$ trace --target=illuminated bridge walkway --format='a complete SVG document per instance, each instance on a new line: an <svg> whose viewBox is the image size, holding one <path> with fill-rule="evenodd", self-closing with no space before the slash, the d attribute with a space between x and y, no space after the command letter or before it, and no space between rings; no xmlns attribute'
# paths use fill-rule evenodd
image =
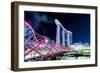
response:
<svg viewBox="0 0 100 73"><path fill-rule="evenodd" d="M24 21L24 28L25 26L24 31L24 50L25 48L24 53L24 61L42 61L46 60L50 58L52 58L56 56L63 56L63 54L69 52L73 51L73 49L69 48L68 45L70 45L72 42L72 32L69 31L65 29L57 19L55 19L55 22L57 26L56 41L57 42L55 42L51 40L46 36L43 36L35 32L31 26L27 21ZM62 40L59 38L63 37L62 38ZM62 34L62 36L61 35L59 34ZM60 42L62 41L62 43Z"/></svg>

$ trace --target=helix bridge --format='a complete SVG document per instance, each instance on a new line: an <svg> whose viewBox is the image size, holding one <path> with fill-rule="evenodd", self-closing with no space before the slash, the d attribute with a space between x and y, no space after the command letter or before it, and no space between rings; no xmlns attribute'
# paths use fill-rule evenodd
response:
<svg viewBox="0 0 100 73"><path fill-rule="evenodd" d="M39 34L36 32L35 31L30 24L26 21L24 21L24 60L25 62L30 61L42 61L52 59L52 57L54 57L58 55L62 55L64 52L68 52L72 51L72 49L68 47L66 47L63 45L58 43L58 44L52 40L47 37L49 36L44 36L40 34Z"/></svg>

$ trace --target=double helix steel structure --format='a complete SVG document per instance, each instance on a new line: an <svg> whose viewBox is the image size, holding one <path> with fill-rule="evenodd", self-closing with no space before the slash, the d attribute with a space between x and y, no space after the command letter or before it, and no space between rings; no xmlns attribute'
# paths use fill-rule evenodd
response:
<svg viewBox="0 0 100 73"><path fill-rule="evenodd" d="M59 32L58 33L59 29L59 23L58 26L57 32L56 36L57 34L56 38L56 42L53 41L48 38L48 36L44 36L39 34L36 32L35 31L27 21L24 21L24 61L27 61L25 62L30 61L42 61L46 60L51 57L58 55L61 53L67 52L71 51L71 48L66 47L64 42L65 40L65 39L64 37L63 40L63 44L60 43ZM67 45L70 45L68 44L72 42L69 42L70 38L69 38L68 37L68 41ZM54 21L57 23L57 20ZM64 32L63 34L63 38L64 36ZM66 31L65 28L64 31ZM69 32L68 30L67 32Z"/></svg>

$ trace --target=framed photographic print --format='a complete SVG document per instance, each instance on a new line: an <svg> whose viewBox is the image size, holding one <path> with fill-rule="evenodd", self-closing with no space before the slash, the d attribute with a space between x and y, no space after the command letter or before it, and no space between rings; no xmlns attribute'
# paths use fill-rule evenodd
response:
<svg viewBox="0 0 100 73"><path fill-rule="evenodd" d="M11 69L14 71L18 71L35 70L54 69L64 68L68 68L83 67L97 66L97 7L95 6L87 6L77 5L57 4L42 3L22 2L12 2L11 5Z"/></svg>

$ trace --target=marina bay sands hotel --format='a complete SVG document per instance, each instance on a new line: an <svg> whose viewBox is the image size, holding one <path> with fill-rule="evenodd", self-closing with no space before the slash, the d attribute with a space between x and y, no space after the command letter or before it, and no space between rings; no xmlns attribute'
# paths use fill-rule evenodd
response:
<svg viewBox="0 0 100 73"><path fill-rule="evenodd" d="M68 29L65 29L58 19L56 19L54 20L56 25L57 25L56 34L56 44L60 44L66 47L67 46L71 45L72 43L72 32L67 30Z"/></svg>

